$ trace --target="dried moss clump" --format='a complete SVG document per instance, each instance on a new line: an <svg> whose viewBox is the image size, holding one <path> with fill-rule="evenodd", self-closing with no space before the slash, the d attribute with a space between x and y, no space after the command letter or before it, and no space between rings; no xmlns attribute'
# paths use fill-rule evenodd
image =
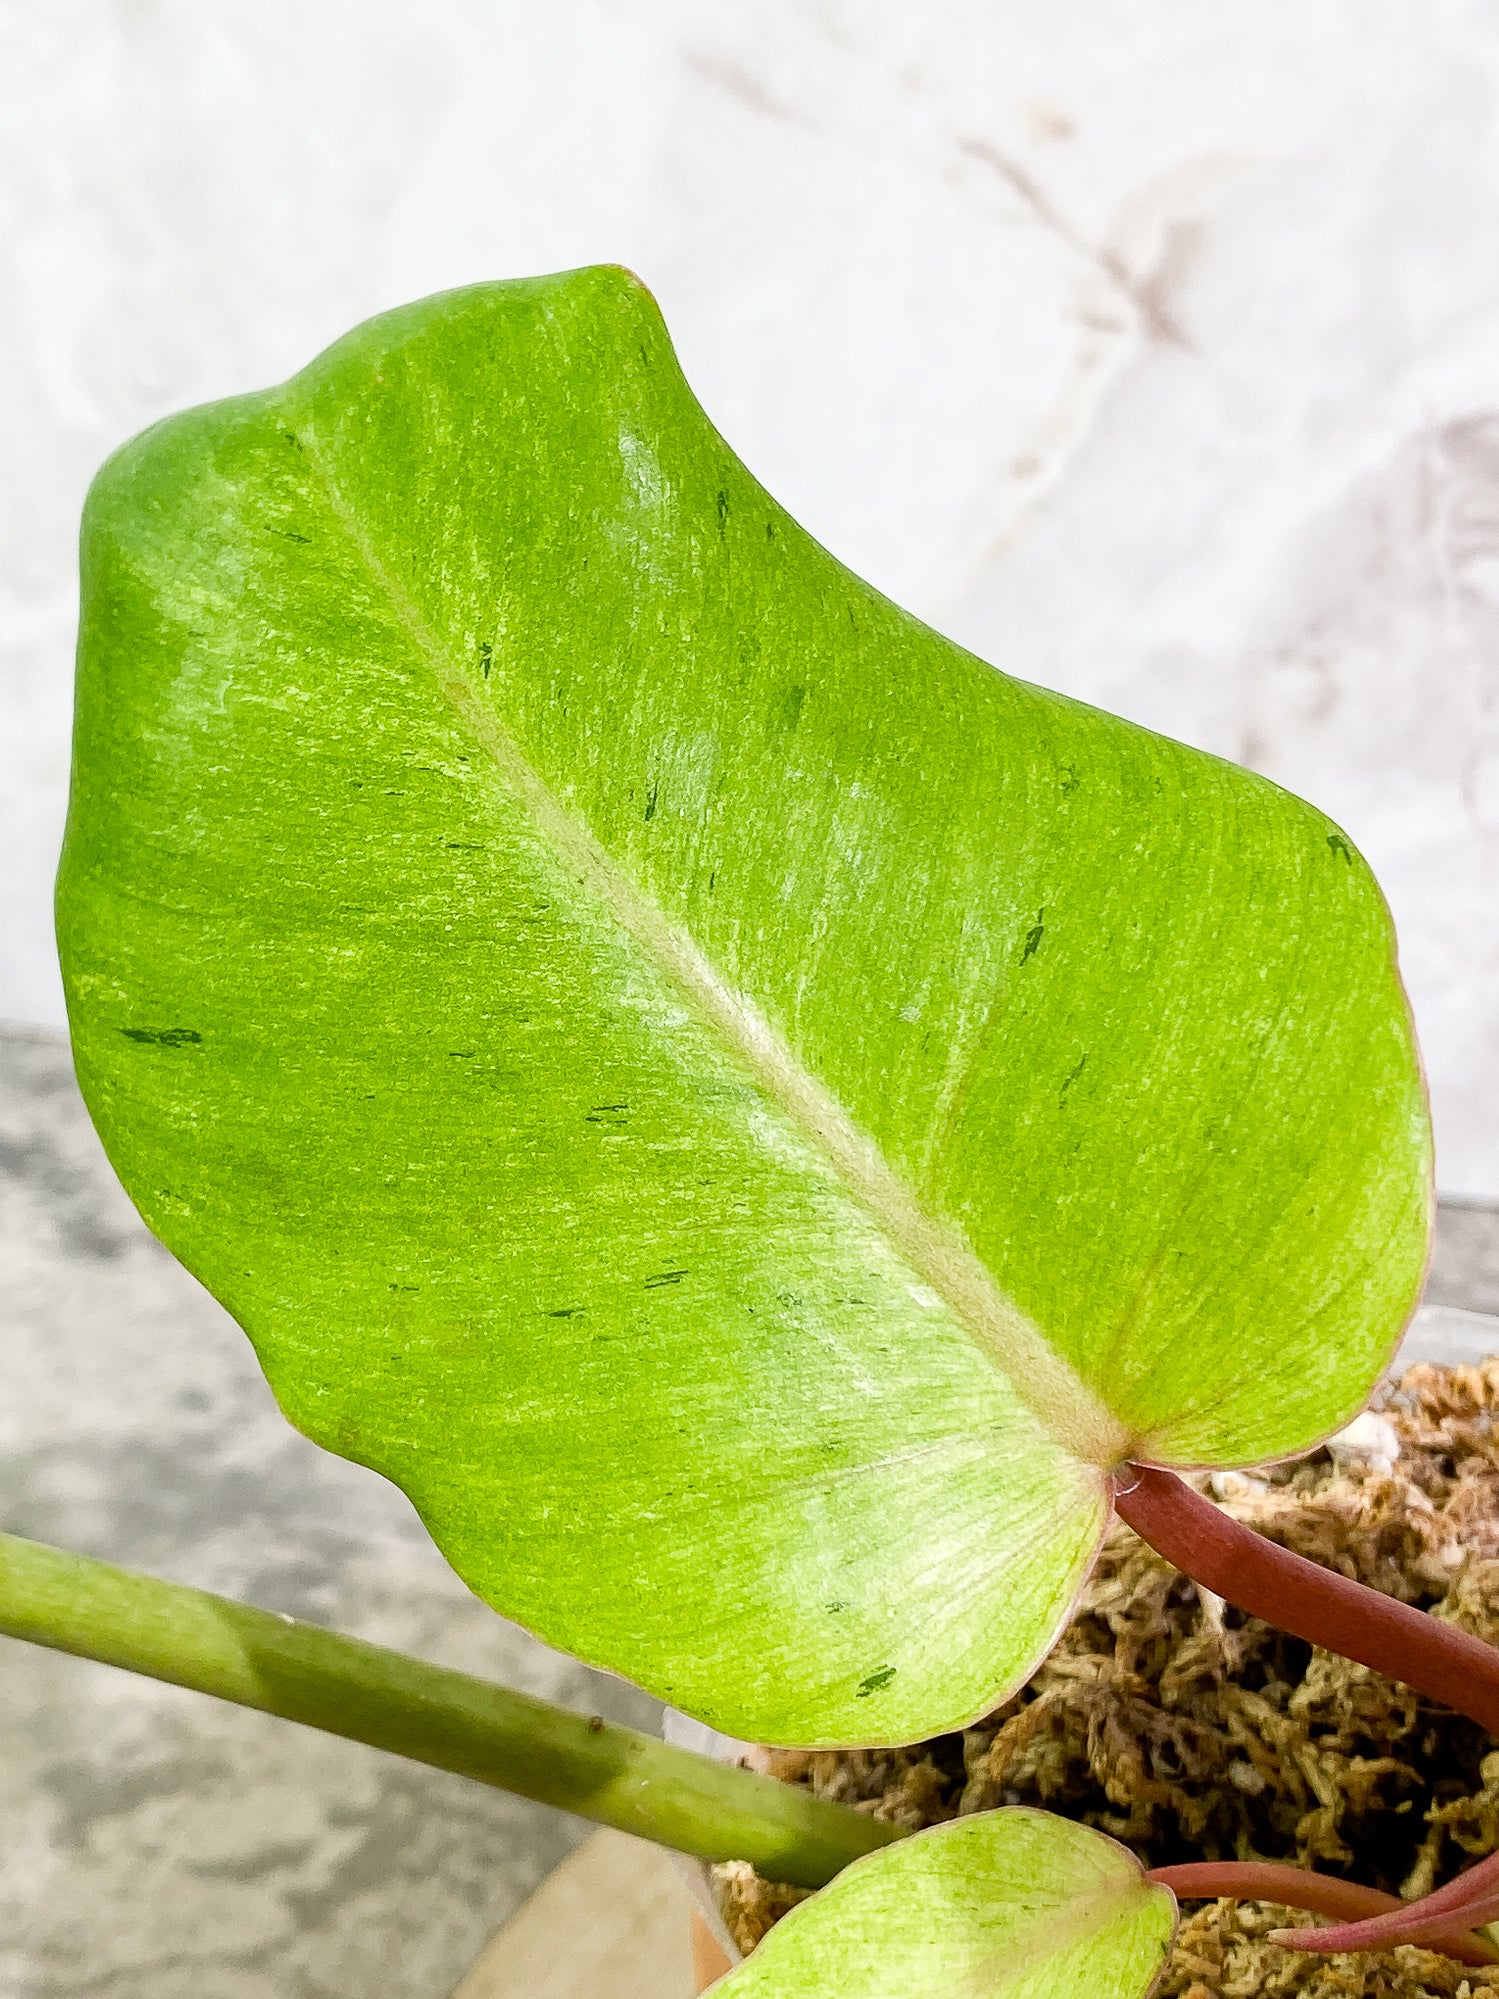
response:
<svg viewBox="0 0 1499 1999"><path fill-rule="evenodd" d="M1026 1689L970 1730L897 1751L766 1753L774 1774L913 1829L1002 1804L1038 1805L1098 1827L1129 1845L1148 1867L1201 1858L1288 1860L1409 1896L1425 1893L1499 1845L1499 1747L1473 1724L1374 1673L1242 1616L1187 1580L1116 1522L1071 1626ZM1477 1368L1415 1367L1339 1440L1290 1466L1214 1477L1207 1487L1227 1510L1281 1544L1499 1644L1499 1359ZM1499 1999L1499 1984L1422 1950L1319 1961L1260 1941L1288 1917L1254 1903L1191 1907L1161 1992L1185 1999L1235 1999L1260 1992L1318 1999ZM737 1874L720 1885L732 1927L748 1945L784 1910L753 1898Z"/></svg>

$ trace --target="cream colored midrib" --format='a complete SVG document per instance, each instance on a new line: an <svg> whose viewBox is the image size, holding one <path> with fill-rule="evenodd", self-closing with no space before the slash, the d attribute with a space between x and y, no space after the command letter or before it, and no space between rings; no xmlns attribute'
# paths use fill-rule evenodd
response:
<svg viewBox="0 0 1499 1999"><path fill-rule="evenodd" d="M1129 1433L1037 1328L1001 1291L989 1271L953 1231L927 1213L834 1096L809 1074L756 1008L724 983L698 947L640 892L582 822L565 809L479 697L419 609L387 569L356 513L344 500L309 425L296 433L336 519L429 669L442 695L520 796L538 831L751 1075L765 1094L825 1159L916 1275L942 1300L1052 1437L1077 1459L1110 1468L1129 1456Z"/></svg>
<svg viewBox="0 0 1499 1999"><path fill-rule="evenodd" d="M1135 1907L1152 1892L1138 1874L1132 1881L1102 1883L1090 1890L1086 1887L1055 1908L1025 1936L1008 1938L1000 1950L977 1966L953 1988L952 1999L1003 1999L1003 1995L1030 1984L1033 1973L1079 1945L1096 1939L1120 1918L1134 1913Z"/></svg>

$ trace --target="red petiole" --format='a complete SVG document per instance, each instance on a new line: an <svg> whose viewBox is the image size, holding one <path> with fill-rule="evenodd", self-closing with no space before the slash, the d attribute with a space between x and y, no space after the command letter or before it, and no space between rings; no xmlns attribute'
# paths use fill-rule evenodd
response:
<svg viewBox="0 0 1499 1999"><path fill-rule="evenodd" d="M1392 1943L1424 1941L1443 1923L1469 1927L1499 1918L1499 1854L1492 1855L1427 1897L1400 1905L1398 1909L1312 1933L1315 1940L1296 1946L1330 1952L1389 1947ZM1274 1941L1284 1941L1289 1932L1274 1932Z"/></svg>
<svg viewBox="0 0 1499 1999"><path fill-rule="evenodd" d="M1171 1890L1181 1899L1235 1898L1260 1900L1297 1908L1341 1924L1343 1929L1273 1931L1272 1940L1297 1949L1354 1949L1367 1946L1327 1943L1327 1939L1373 1921L1395 1917L1407 1924L1411 1911L1419 1906L1380 1891L1282 1863L1204 1862L1153 1869L1148 1879ZM1499 1951L1467 1926L1474 1918L1465 1910L1461 1914L1419 1924L1420 1936L1400 1934L1399 1942L1423 1942L1468 1965L1499 1964Z"/></svg>
<svg viewBox="0 0 1499 1999"><path fill-rule="evenodd" d="M1280 1547L1226 1514L1179 1477L1160 1468L1130 1464L1115 1476L1115 1510L1137 1534L1176 1568L1232 1605L1317 1646L1400 1680L1499 1735L1499 1648ZM1499 1962L1499 1953L1474 1960L1457 1947L1489 1949L1465 1932L1499 1916L1499 1853L1424 1898L1407 1903L1303 1870L1248 1863L1226 1863L1160 1870L1154 1877L1180 1893L1269 1899L1337 1919L1332 1928L1273 1932L1274 1940L1296 1949L1336 1952L1421 1942L1470 1962ZM1229 1883L1216 1887L1176 1885L1187 1877ZM1243 1884L1277 1876L1278 1891Z"/></svg>
<svg viewBox="0 0 1499 1999"><path fill-rule="evenodd" d="M1448 1623L1363 1586L1279 1546L1236 1521L1174 1474L1155 1467L1128 1465L1116 1480L1115 1509L1140 1537L1178 1569L1231 1604L1317 1646L1356 1661L1399 1680L1477 1722L1488 1733L1499 1736L1499 1650Z"/></svg>

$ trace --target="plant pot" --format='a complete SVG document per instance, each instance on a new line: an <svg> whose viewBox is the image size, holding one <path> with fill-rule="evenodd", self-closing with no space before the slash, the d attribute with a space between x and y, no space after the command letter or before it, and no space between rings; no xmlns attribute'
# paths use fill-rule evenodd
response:
<svg viewBox="0 0 1499 1999"><path fill-rule="evenodd" d="M719 1910L709 1869L701 1863L684 1858L679 1861L696 1905L691 1918L692 1959L699 1994L743 1960ZM663 1737L670 1743L727 1763L743 1763L752 1768L764 1768L764 1753L757 1746L730 1738L668 1707L663 1718Z"/></svg>
<svg viewBox="0 0 1499 1999"><path fill-rule="evenodd" d="M704 1915L694 1911L691 1932L693 1969L698 1993L705 1993L711 1985L733 1968L738 1953L731 1957L732 1943L717 1936Z"/></svg>
<svg viewBox="0 0 1499 1999"><path fill-rule="evenodd" d="M1401 1372L1416 1363L1471 1364L1499 1351L1499 1321L1489 1315L1432 1307L1421 1313L1402 1347L1395 1371ZM693 1918L693 1950L698 1989L702 1993L742 1959L718 1909L709 1871L696 1863L684 1863L697 1905ZM668 1712L664 1731L669 1741L728 1762L741 1762L764 1770L769 1754L756 1746L735 1741L681 1715Z"/></svg>

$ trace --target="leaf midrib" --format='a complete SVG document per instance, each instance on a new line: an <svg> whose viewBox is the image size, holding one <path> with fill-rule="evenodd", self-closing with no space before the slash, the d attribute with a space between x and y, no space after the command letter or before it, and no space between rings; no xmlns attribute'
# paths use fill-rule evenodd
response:
<svg viewBox="0 0 1499 1999"><path fill-rule="evenodd" d="M508 733L384 561L359 516L342 494L311 420L288 413L305 460L317 476L332 515L433 677L438 691L518 795L537 830L776 1107L823 1158L915 1274L937 1295L1050 1436L1078 1461L1109 1470L1129 1458L1130 1440L1127 1429L996 1283L992 1274L950 1226L927 1212L838 1100L808 1071L754 1005L727 986L694 941L641 892L583 822L567 810Z"/></svg>
<svg viewBox="0 0 1499 1999"><path fill-rule="evenodd" d="M1064 1902L1049 1908L1023 1936L1007 1938L1002 1947L980 1963L953 1988L952 1999L1000 1999L1029 1983L1034 1973L1081 1944L1100 1939L1105 1931L1161 1890L1152 1890L1141 1873L1132 1879L1099 1882L1094 1888L1083 1887Z"/></svg>

